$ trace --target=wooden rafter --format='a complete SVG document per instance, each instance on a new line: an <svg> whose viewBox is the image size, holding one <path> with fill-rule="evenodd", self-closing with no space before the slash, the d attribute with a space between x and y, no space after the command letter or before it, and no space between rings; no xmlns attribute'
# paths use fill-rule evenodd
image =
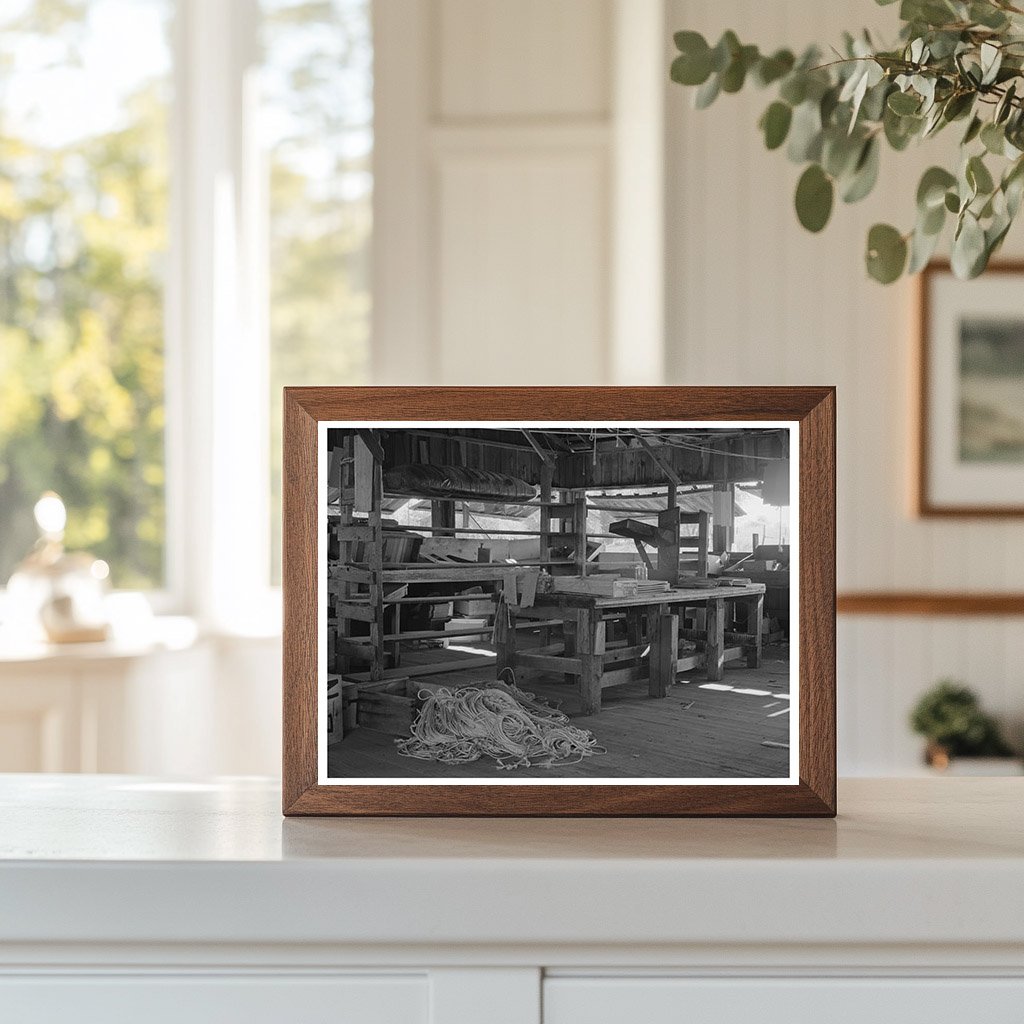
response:
<svg viewBox="0 0 1024 1024"><path fill-rule="evenodd" d="M682 480L675 471L650 444L642 434L638 433L635 435L638 441L647 453L666 476L669 482L677 486L681 484Z"/></svg>

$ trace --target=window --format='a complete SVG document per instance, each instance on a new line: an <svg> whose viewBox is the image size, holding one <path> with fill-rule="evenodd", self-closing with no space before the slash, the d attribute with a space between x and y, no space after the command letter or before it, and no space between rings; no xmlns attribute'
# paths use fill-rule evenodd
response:
<svg viewBox="0 0 1024 1024"><path fill-rule="evenodd" d="M281 388L286 385L366 383L368 375L370 318L370 257L372 178L372 46L370 0L263 0L262 128L269 161L269 343L271 502L271 565L276 583L280 561Z"/></svg>
<svg viewBox="0 0 1024 1024"><path fill-rule="evenodd" d="M287 384L366 382L369 361L372 111L371 0L8 0L0 8L0 588L36 538L31 509L43 490L56 489L68 505L67 547L89 550L109 563L114 587L169 592L160 605L198 614L227 628L265 621L252 607L271 607L280 557L280 389Z"/></svg>
<svg viewBox="0 0 1024 1024"><path fill-rule="evenodd" d="M164 581L164 347L162 270L168 241L168 123L171 83L170 0L81 0L77 3L7 0L0 15L0 586L36 539L31 509L43 490L58 490L69 508L67 545L89 550L108 561L114 585L156 589Z"/></svg>

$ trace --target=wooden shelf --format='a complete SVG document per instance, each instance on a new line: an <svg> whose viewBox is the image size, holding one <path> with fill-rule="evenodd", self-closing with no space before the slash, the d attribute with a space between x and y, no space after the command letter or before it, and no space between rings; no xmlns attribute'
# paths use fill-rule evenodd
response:
<svg viewBox="0 0 1024 1024"><path fill-rule="evenodd" d="M470 593L461 592L454 594L433 595L435 594L399 598L395 600L385 600L385 608L391 605L400 604L442 604L450 601L467 600L475 601L484 600L496 601L496 596L493 592ZM365 604L369 607L369 602L365 598L361 599L357 598L348 598L345 604Z"/></svg>
<svg viewBox="0 0 1024 1024"><path fill-rule="evenodd" d="M471 535L485 539L496 536L546 537L555 540L563 538L568 542L575 541L575 535L552 530L546 531L505 529L485 527L470 528L466 527L458 528L436 527L428 525L410 525L402 529L386 529L381 532L384 537L410 538L419 533L426 533L432 536L440 537L462 535ZM588 539L623 539L620 534L587 532Z"/></svg>

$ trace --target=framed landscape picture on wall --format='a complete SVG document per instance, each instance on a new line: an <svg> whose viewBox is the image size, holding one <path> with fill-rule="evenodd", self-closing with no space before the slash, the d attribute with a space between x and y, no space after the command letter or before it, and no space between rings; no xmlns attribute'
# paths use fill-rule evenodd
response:
<svg viewBox="0 0 1024 1024"><path fill-rule="evenodd" d="M834 391L826 388L294 388L285 393L285 730L284 801L288 814L529 815L834 814Z"/></svg>
<svg viewBox="0 0 1024 1024"><path fill-rule="evenodd" d="M921 516L1024 516L1024 263L991 264L982 277L964 282L955 277L947 263L934 263L924 270L920 280L917 510Z"/></svg>

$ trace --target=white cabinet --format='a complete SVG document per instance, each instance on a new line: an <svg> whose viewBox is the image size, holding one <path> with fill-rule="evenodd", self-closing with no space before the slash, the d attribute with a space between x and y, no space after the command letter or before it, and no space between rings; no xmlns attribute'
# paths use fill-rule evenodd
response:
<svg viewBox="0 0 1024 1024"><path fill-rule="evenodd" d="M1019 1024L1024 1017L1024 979L976 978L935 979L818 977L814 978L702 978L620 976L609 978L549 977L544 984L544 1024L708 1024L730 1024L756 1020L760 1024L793 1024L804 1021L820 1024L960 1024L965 1021L982 1020L989 1024Z"/></svg>
<svg viewBox="0 0 1024 1024"><path fill-rule="evenodd" d="M56 1021L73 1021L77 1024L112 1024L141 1021L151 1024L327 1024L428 1024L428 982L425 974L402 976L345 976L305 977L300 974L263 977L250 975L220 976L199 975L118 977L99 974L91 977L0 978L0 1018L21 1024L52 1024Z"/></svg>
<svg viewBox="0 0 1024 1024"><path fill-rule="evenodd" d="M281 820L279 786L262 780L0 775L0 1023L37 1024L68 1020L88 1024L292 1024L775 1024L1021 1024L1024 1020L1024 810L1020 780L973 778L841 781L837 821L306 819Z"/></svg>

